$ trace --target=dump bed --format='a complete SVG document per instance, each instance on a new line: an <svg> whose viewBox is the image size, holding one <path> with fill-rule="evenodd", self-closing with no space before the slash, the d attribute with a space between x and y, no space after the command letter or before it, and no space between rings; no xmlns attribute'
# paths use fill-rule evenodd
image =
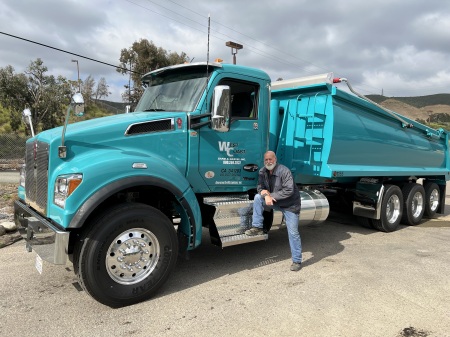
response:
<svg viewBox="0 0 450 337"><path fill-rule="evenodd" d="M386 111L372 103L337 88L328 74L320 84L317 80L309 78L296 80L276 82L272 85L272 94L270 124L270 148L276 151L279 161L292 169L297 183L311 184L329 182L351 182L363 177L409 177L443 179L448 180L450 168L448 150L448 134L443 130L435 130L391 111Z"/></svg>

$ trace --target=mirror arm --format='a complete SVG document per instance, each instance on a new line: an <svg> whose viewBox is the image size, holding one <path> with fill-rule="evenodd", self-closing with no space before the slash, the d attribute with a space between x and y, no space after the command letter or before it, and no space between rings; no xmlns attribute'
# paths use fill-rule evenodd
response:
<svg viewBox="0 0 450 337"><path fill-rule="evenodd" d="M61 146L58 147L58 157L61 158L66 158L67 154L67 148L64 144L65 138L65 134L68 122L71 109L76 109L74 108L78 105L82 106L84 105L84 101L83 97L80 93L76 93L76 94L72 96L71 103L68 107L67 110L65 121L62 133L61 142Z"/></svg>
<svg viewBox="0 0 450 337"><path fill-rule="evenodd" d="M58 154L59 158L66 158L67 153L67 149L65 145L64 144L66 128L68 123L70 112L70 111L72 107L70 104L67 109L67 111L64 125L62 133L61 142L61 146L58 147Z"/></svg>

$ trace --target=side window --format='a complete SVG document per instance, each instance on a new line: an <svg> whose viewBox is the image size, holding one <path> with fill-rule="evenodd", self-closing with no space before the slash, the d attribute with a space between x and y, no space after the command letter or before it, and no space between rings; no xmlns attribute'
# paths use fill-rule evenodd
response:
<svg viewBox="0 0 450 337"><path fill-rule="evenodd" d="M253 83L228 79L224 79L218 84L222 85L226 85L230 87L231 99L231 115L232 119L257 119L258 96L258 92L259 86Z"/></svg>

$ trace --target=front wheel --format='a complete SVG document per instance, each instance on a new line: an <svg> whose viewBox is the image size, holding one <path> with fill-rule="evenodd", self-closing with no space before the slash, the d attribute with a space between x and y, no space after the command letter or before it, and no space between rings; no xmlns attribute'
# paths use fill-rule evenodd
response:
<svg viewBox="0 0 450 337"><path fill-rule="evenodd" d="M98 217L92 225L91 229L80 243L76 269L81 286L96 300L111 307L120 307L140 302L149 298L167 279L170 273L174 269L178 252L178 247L176 233L173 225L165 215L155 208L141 204L132 203L117 206Z"/></svg>

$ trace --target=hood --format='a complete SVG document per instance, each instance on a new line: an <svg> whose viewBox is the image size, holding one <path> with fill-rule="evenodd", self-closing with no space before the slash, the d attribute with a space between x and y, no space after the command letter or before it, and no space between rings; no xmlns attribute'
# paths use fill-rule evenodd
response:
<svg viewBox="0 0 450 337"><path fill-rule="evenodd" d="M74 123L67 125L65 136L65 142L72 140L81 140L85 142L96 142L113 137L123 137L127 133L141 133L143 128L148 123L175 118L182 118L183 122L186 118L186 113L154 112L136 112L103 117ZM61 142L63 126L44 131L36 135L35 139L48 143ZM164 131L164 129L159 129L155 131Z"/></svg>

